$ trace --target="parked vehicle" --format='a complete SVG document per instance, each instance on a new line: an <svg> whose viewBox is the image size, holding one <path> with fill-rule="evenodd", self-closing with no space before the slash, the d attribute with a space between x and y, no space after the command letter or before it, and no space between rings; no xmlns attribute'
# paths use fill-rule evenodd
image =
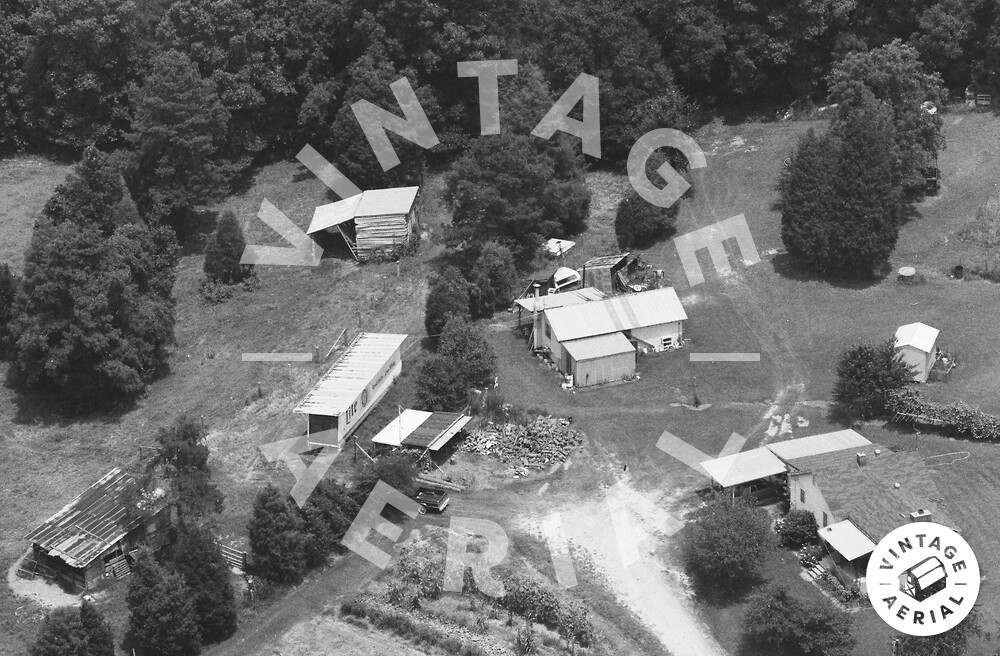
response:
<svg viewBox="0 0 1000 656"><path fill-rule="evenodd" d="M420 513L425 514L429 510L439 513L443 512L450 502L450 494L445 490L427 487L420 487L411 497L421 505Z"/></svg>
<svg viewBox="0 0 1000 656"><path fill-rule="evenodd" d="M766 505L773 502L778 501L781 496L781 490L777 484L760 481L747 485L739 486L736 492L736 497L752 500L755 505Z"/></svg>

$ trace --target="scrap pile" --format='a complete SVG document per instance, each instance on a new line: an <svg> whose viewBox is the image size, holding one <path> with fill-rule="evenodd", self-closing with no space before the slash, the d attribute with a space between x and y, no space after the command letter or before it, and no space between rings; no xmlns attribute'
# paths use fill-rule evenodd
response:
<svg viewBox="0 0 1000 656"><path fill-rule="evenodd" d="M510 424L490 424L485 427L472 431L462 445L464 451L497 457L501 462L513 465L509 473L515 477L527 475L529 469L542 469L564 460L583 443L583 434L570 428L568 419L539 416L526 425Z"/></svg>

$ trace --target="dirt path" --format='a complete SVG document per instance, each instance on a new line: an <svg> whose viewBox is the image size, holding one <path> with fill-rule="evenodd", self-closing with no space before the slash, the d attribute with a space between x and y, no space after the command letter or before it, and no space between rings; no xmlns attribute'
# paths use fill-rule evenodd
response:
<svg viewBox="0 0 1000 656"><path fill-rule="evenodd" d="M336 604L353 595L368 581L378 573L378 569L356 554L350 553L325 570L310 577L280 600L259 613L249 621L241 624L236 634L224 643L207 648L202 652L204 656L251 656L255 654L274 654L273 644L304 621L312 620L327 606ZM265 648L272 644L270 651Z"/></svg>
<svg viewBox="0 0 1000 656"><path fill-rule="evenodd" d="M682 524L668 513L670 500L655 502L639 492L625 478L607 489L603 498L560 506L545 518L558 514L575 559L583 558L603 577L608 588L653 631L665 648L676 656L728 656L697 615L686 578L657 556L657 548L664 537L662 531L670 533ZM523 529L540 535L543 517L534 515L523 519Z"/></svg>

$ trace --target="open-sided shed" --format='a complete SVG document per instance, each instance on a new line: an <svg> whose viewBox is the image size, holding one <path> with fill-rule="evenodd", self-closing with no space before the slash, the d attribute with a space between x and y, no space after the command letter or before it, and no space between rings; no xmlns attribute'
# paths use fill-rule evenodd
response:
<svg viewBox="0 0 1000 656"><path fill-rule="evenodd" d="M311 448L330 446L340 448L351 434L378 403L401 372L401 350L407 334L359 333L335 363L293 411L308 416L308 443Z"/></svg>
<svg viewBox="0 0 1000 656"><path fill-rule="evenodd" d="M787 469L786 465L765 446L754 449L718 458L701 463L701 467L706 471L716 484L724 488L729 488L785 473Z"/></svg>
<svg viewBox="0 0 1000 656"><path fill-rule="evenodd" d="M438 451L463 430L472 417L461 413L439 412L429 412L410 409L405 409L373 438L374 443L390 446Z"/></svg>
<svg viewBox="0 0 1000 656"><path fill-rule="evenodd" d="M355 257L362 260L377 256L381 253L390 254L408 244L413 236L414 229L418 221L416 206L420 187L406 187L372 190L332 203L317 207L307 233L311 235L322 232L332 233L336 231L341 234Z"/></svg>

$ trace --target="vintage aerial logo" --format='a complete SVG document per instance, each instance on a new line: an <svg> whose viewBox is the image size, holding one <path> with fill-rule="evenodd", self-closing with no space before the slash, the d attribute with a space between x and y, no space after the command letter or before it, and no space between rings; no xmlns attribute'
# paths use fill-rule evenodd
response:
<svg viewBox="0 0 1000 656"><path fill-rule="evenodd" d="M980 589L980 569L974 553L966 541L952 529L936 523L917 521L897 528L883 538L872 553L868 564L866 586L872 605L885 622L902 633L919 636L937 635L957 626L972 610Z"/></svg>

